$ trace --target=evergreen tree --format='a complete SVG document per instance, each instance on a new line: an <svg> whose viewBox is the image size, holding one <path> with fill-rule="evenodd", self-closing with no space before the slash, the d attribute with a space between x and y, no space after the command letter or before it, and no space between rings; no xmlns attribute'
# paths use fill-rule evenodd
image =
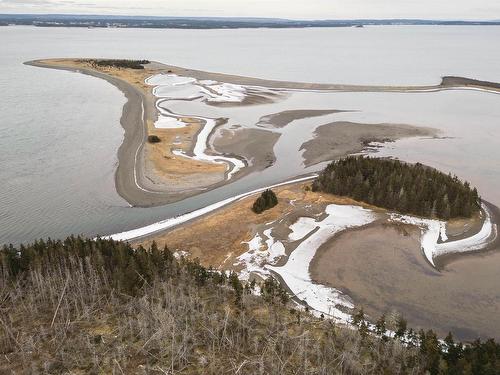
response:
<svg viewBox="0 0 500 375"><path fill-rule="evenodd" d="M381 336L385 336L386 330L386 317L383 313L377 321L375 326L376 332L377 334Z"/></svg>
<svg viewBox="0 0 500 375"><path fill-rule="evenodd" d="M456 217L469 217L480 209L481 200L476 189L470 187L469 183L460 181L456 176L447 175L418 163L412 165L395 160L382 159L352 156L330 163L320 174L312 186L313 191L322 191L351 198L404 213L434 217L447 220Z"/></svg>
<svg viewBox="0 0 500 375"><path fill-rule="evenodd" d="M278 203L278 199L274 192L270 189L266 190L257 198L252 207L252 209L255 213L259 214L266 210L271 208L277 205Z"/></svg>
<svg viewBox="0 0 500 375"><path fill-rule="evenodd" d="M406 332L407 328L407 322L403 317L399 316L396 323L396 328L395 337L400 338L400 339L403 338Z"/></svg>

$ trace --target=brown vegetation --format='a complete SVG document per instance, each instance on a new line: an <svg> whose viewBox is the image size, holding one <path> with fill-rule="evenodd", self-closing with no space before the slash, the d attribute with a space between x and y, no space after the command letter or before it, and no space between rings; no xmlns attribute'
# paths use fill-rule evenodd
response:
<svg viewBox="0 0 500 375"><path fill-rule="evenodd" d="M0 372L29 373L47 373L188 374L255 373L310 374L342 373L359 374L398 373L400 369L413 367L408 373L420 373L416 350L407 349L397 341L386 343L337 326L330 321L315 318L288 305L279 287L273 281L262 286L263 297L252 295L249 285L243 286L234 276L226 277L185 260L176 261L167 249L161 250L153 247L149 253L141 249L135 252L127 245L108 241L92 241L72 238L61 242L38 243L22 251L20 259L15 256L16 249L4 249L1 260L0 353L2 357Z"/></svg>

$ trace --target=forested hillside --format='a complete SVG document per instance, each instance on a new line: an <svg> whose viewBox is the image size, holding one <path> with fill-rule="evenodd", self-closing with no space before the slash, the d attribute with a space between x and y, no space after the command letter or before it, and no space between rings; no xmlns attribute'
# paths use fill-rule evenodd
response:
<svg viewBox="0 0 500 375"><path fill-rule="evenodd" d="M133 249L127 244L104 240L93 241L80 238L69 238L63 241L41 241L29 246L2 248L0 255L0 373L25 373L56 374L60 373L175 374L424 374L500 374L500 346L492 340L482 343L478 341L464 349L449 337L446 345L441 345L432 331L418 333L413 344L404 344L404 338L412 335L405 325L379 319L376 333L369 333L363 317L358 313L354 322L358 329L351 329L336 325L328 319L316 318L296 306L278 284L271 279L260 285L260 293L255 283L242 284L234 274L228 275L200 266L197 262L175 257L168 249ZM388 338L387 329L398 330L395 338Z"/></svg>
<svg viewBox="0 0 500 375"><path fill-rule="evenodd" d="M418 163L413 165L395 160L372 158L358 156L349 157L333 162L327 166L313 183L313 190L344 196L348 196L356 200L404 213L443 219L448 219L458 217L469 217L480 209L481 200L476 189L471 187L467 182L462 182L455 176L448 175Z"/></svg>

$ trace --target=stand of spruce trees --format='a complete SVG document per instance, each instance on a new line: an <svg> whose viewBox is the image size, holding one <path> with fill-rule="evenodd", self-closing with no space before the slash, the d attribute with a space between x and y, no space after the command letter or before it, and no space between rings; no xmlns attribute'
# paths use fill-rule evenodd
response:
<svg viewBox="0 0 500 375"><path fill-rule="evenodd" d="M469 183L460 181L456 176L447 175L443 173L419 163L409 164L394 160L353 156L330 163L321 173L313 183L313 191L321 191L341 196L345 196L374 205L407 214L429 217L433 217L446 220L457 217L469 217L480 209L481 200L476 189L470 187Z"/></svg>
<svg viewBox="0 0 500 375"><path fill-rule="evenodd" d="M266 190L257 198L252 207L252 209L255 213L259 214L266 210L271 208L277 205L278 203L278 199L274 192L270 189Z"/></svg>
<svg viewBox="0 0 500 375"><path fill-rule="evenodd" d="M91 64L94 67L113 67L118 68L139 69L144 69L143 65L151 63L147 60L138 60L116 59L91 59L89 60L84 60Z"/></svg>

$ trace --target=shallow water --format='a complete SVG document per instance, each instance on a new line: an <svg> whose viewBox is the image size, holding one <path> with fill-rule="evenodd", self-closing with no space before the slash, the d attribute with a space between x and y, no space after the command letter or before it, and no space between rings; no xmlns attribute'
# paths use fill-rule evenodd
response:
<svg viewBox="0 0 500 375"><path fill-rule="evenodd" d="M113 179L117 161L116 152L124 135L119 123L124 96L116 89L100 79L67 72L36 68L22 65L27 60L52 57L87 57L146 58L198 69L284 80L343 83L423 84L438 83L440 75L453 74L482 79L500 81L496 61L500 60L500 50L491 47L500 38L500 27L379 27L359 29L242 30L163 30L0 27L2 47L0 81L2 92L0 104L0 146L2 150L0 174L0 243L20 243L43 237L61 237L74 233L89 235L114 233L151 223L160 219L198 208L230 196L266 185L296 174L297 170L281 167L264 173L182 202L153 209L130 208L115 192ZM297 93L266 112L271 113L288 108L362 109L360 113L310 120L294 123L286 135L296 144L317 126L337 118L373 122L383 121L442 127L453 132L453 123L459 123L457 140L441 141L411 141L411 148L425 153L407 155L455 171L479 186L485 197L497 203L499 199L498 143L494 135L499 116L498 96L482 93L449 92L434 94L404 94L338 94L330 96ZM247 119L257 107L249 107L247 112L234 110L231 115L240 123ZM275 150L281 155L293 152L289 143L278 143ZM467 148L467 158L462 157L461 147ZM405 151L405 143L393 153ZM433 142L443 142L432 148Z"/></svg>

